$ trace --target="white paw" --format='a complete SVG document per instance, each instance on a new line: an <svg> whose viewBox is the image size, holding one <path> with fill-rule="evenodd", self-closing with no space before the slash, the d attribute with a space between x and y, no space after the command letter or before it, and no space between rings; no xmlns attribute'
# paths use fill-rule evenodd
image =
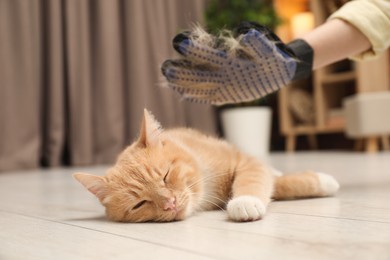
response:
<svg viewBox="0 0 390 260"><path fill-rule="evenodd" d="M339 183L337 182L335 178L330 175L323 173L317 172L317 173L320 183L321 192L326 196L334 195L339 189L340 187Z"/></svg>
<svg viewBox="0 0 390 260"><path fill-rule="evenodd" d="M256 197L252 196L240 196L233 199L228 203L227 208L228 214L230 218L235 221L253 221L257 220L261 218L265 215L266 208L262 201Z"/></svg>

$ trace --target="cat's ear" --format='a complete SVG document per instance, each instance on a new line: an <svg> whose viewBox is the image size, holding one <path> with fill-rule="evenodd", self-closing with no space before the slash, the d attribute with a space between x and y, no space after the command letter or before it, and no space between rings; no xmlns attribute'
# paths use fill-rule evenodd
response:
<svg viewBox="0 0 390 260"><path fill-rule="evenodd" d="M160 133L161 135L162 129L160 124L148 110L144 109L143 121L142 119L140 134L138 142L140 145L145 147L150 146L156 145L160 142L159 137Z"/></svg>
<svg viewBox="0 0 390 260"><path fill-rule="evenodd" d="M107 184L104 178L103 177L85 173L75 173L74 172L73 177L78 181L101 201L103 201L107 194Z"/></svg>

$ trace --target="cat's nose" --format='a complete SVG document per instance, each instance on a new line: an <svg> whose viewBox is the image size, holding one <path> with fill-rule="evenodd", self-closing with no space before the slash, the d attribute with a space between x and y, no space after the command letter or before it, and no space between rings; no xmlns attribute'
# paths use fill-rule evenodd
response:
<svg viewBox="0 0 390 260"><path fill-rule="evenodd" d="M163 207L164 210L172 210L176 209L176 201L175 197L172 197L168 199L167 200L164 204Z"/></svg>

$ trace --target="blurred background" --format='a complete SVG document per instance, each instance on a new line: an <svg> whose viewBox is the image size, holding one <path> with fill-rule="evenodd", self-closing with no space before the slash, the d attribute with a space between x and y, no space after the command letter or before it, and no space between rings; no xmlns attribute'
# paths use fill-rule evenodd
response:
<svg viewBox="0 0 390 260"><path fill-rule="evenodd" d="M361 151L375 151L388 148L388 136L386 132L364 133L351 133L345 111L345 99L359 93L374 92L389 92L389 56L387 52L381 60L368 64L356 64L350 61L344 61L315 72L312 78L295 83L279 92L251 103L219 108L185 102L164 86L159 66L165 59L176 57L170 42L176 34L198 22L213 32L219 28L232 28L243 20L252 20L269 26L286 42L302 35L325 21L327 16L347 1L285 0L264 1L260 0L37 0L0 0L0 171L59 166L83 166L113 163L118 153L137 137L143 109L148 108L165 127L186 126L219 136L224 136L227 131L220 115L227 109L255 107L268 109L270 116L269 123L260 123L267 129L265 151L334 150Z"/></svg>

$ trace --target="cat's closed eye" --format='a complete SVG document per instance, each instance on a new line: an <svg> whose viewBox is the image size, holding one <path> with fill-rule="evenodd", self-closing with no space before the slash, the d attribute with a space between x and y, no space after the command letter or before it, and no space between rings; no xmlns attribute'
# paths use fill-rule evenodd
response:
<svg viewBox="0 0 390 260"><path fill-rule="evenodd" d="M169 172L169 168L165 175L163 179L164 183L168 182L167 181L167 179Z"/></svg>
<svg viewBox="0 0 390 260"><path fill-rule="evenodd" d="M144 204L148 201L144 200L142 201L141 201L135 205L132 209L134 210L139 208L144 205Z"/></svg>

